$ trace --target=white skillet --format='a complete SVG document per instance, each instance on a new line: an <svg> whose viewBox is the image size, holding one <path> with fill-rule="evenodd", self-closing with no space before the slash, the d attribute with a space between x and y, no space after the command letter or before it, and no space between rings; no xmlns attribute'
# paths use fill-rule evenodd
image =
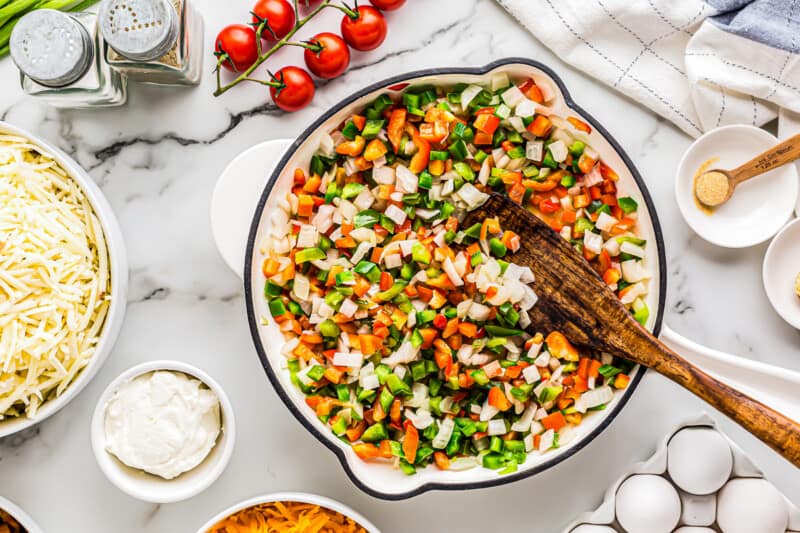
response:
<svg viewBox="0 0 800 533"><path fill-rule="evenodd" d="M458 472L427 468L407 477L389 464L366 463L357 457L351 447L337 439L307 405L303 393L291 384L289 372L282 368L285 357L280 351L284 337L272 321L262 322L270 314L262 294L264 278L259 269L265 258L266 246L279 200L291 187L295 168L307 169L312 154L317 150L322 135L336 128L341 122L385 91L396 94L409 84L487 83L495 74L502 72L514 79L533 77L537 84L550 85L554 97L547 104L557 116L574 116L592 125L592 131L578 137L590 144L619 175L617 186L621 195L634 197L640 206L640 232L648 241L646 264L653 274L646 302L652 311L647 326L651 330L662 325L666 277L662 241L656 215L645 186L631 161L609 133L571 98L565 85L551 69L527 58L506 58L480 68L445 68L402 74L362 89L320 116L296 141L272 142L250 150L232 163L221 178L212 201L212 221L213 233L228 264L241 276L243 271L249 324L256 348L272 384L287 407L308 431L335 453L349 477L360 489L376 497L394 500L408 498L428 490L459 490L479 488L509 483L553 467L584 447L609 424L635 390L644 372L640 367L633 372L631 386L618 392L605 410L585 419L557 449L544 453L532 452L516 473L502 476L491 470L479 468ZM800 417L790 392L800 384L800 375L776 370L750 362L740 362L737 358L699 347L662 327L662 337L680 352L693 357L694 362L716 376L725 371L729 383L790 416ZM752 376L753 369L776 382L774 387L763 387ZM246 237L249 250L243 254ZM279 159L280 168L271 173Z"/></svg>
<svg viewBox="0 0 800 533"><path fill-rule="evenodd" d="M211 202L211 222L213 234L221 255L230 268L241 278L244 262L247 236L257 202L267 180L276 164L293 140L280 139L261 143L250 148L235 158L223 172L218 181ZM660 336L670 347L713 376L795 419L800 419L800 406L797 401L797 392L800 388L800 373L726 353L703 346L678 334L667 325L663 324ZM795 224L797 232L800 236L800 225Z"/></svg>

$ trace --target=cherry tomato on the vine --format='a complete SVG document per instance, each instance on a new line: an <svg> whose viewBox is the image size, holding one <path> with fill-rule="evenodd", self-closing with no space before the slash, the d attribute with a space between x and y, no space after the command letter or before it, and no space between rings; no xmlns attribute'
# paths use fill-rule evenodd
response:
<svg viewBox="0 0 800 533"><path fill-rule="evenodd" d="M279 108L290 112L299 110L305 107L312 101L315 91L315 85L310 75L304 69L294 66L288 66L281 69L273 75L272 80L280 86L270 86L270 94L272 99Z"/></svg>
<svg viewBox="0 0 800 533"><path fill-rule="evenodd" d="M253 15L252 24L256 29L263 21L267 21L261 36L261 37L268 40L279 40L286 36L294 27L296 19L296 15L293 6L286 0L258 0L252 10Z"/></svg>
<svg viewBox="0 0 800 533"><path fill-rule="evenodd" d="M239 72L244 71L254 63L258 58L257 40L255 30L251 27L244 24L233 24L223 28L218 35L215 44L215 54L222 62L222 66L230 71Z"/></svg>
<svg viewBox="0 0 800 533"><path fill-rule="evenodd" d="M333 33L328 32L324 32L317 35L308 41L309 45L322 47L317 51L306 48L304 54L305 62L311 72L322 78L331 79L340 76L348 67L350 60L350 52L348 47L344 40L339 36Z"/></svg>
<svg viewBox="0 0 800 533"><path fill-rule="evenodd" d="M405 4L406 0L370 0L370 3L375 6L375 7L384 11L390 11L398 9Z"/></svg>
<svg viewBox="0 0 800 533"><path fill-rule="evenodd" d="M371 6L357 6L357 18L352 18L348 15L344 16L341 23L341 32L344 39L352 48L362 51L367 51L375 49L382 44L385 39L387 32L387 26L385 18L379 10Z"/></svg>

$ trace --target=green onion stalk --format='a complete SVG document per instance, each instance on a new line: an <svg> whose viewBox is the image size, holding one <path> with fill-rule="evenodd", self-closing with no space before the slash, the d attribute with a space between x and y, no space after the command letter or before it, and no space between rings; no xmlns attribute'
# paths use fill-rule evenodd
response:
<svg viewBox="0 0 800 533"><path fill-rule="evenodd" d="M42 9L50 9L75 12L84 10L97 2L97 0L0 0L0 59L9 53L9 42L12 31L17 22L25 15L35 10Z"/></svg>

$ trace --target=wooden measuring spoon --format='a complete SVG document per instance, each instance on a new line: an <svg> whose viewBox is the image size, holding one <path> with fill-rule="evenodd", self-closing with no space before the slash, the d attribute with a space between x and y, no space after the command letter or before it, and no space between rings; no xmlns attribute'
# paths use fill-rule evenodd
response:
<svg viewBox="0 0 800 533"><path fill-rule="evenodd" d="M515 231L521 238L521 247L511 259L517 264L530 267L535 277L533 288L539 299L530 311L531 327L540 331L560 331L574 344L618 356L650 368L677 383L731 418L756 437L771 447L800 469L800 424L708 375L670 349L639 324L583 257L559 234L533 214L504 196L492 195L484 205L468 214L464 228L488 218L498 217L504 230Z"/></svg>
<svg viewBox="0 0 800 533"><path fill-rule="evenodd" d="M728 201L738 185L747 180L800 158L800 134L797 134L753 158L747 162L732 170L714 169L705 172L695 179L694 192L698 201L707 207L716 207Z"/></svg>

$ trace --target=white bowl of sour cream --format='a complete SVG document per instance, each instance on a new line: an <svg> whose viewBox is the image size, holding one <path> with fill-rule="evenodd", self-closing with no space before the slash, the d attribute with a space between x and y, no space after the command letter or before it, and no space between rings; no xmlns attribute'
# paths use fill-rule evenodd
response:
<svg viewBox="0 0 800 533"><path fill-rule="evenodd" d="M203 371L183 362L162 360L149 362L132 367L113 380L100 397L93 416L91 428L92 447L99 466L108 479L122 491L137 499L155 503L169 503L188 499L208 488L221 474L231 458L235 439L235 420L231 403L219 384Z"/></svg>

